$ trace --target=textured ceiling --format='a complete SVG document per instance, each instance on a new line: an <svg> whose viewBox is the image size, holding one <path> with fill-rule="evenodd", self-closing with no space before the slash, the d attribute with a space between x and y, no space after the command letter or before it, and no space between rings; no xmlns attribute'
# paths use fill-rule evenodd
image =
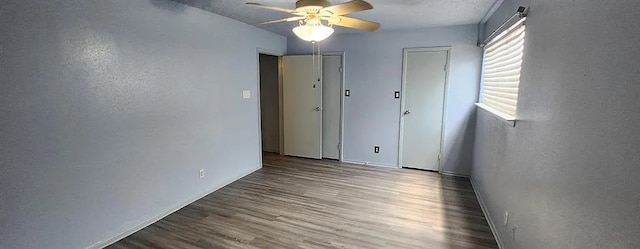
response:
<svg viewBox="0 0 640 249"><path fill-rule="evenodd" d="M366 0L373 5L375 9L348 15L354 17L381 23L381 30L393 30L469 24L477 24L490 9L496 0ZM285 18L291 16L286 13L257 8L243 5L247 2L257 2L269 5L293 9L295 5L295 0L175 0L171 0L215 13L253 25L261 22ZM284 23L255 26L286 36L292 36L291 30L297 23ZM342 33L365 32L346 28L338 27L335 32ZM333 4L339 4L348 0L329 0Z"/></svg>

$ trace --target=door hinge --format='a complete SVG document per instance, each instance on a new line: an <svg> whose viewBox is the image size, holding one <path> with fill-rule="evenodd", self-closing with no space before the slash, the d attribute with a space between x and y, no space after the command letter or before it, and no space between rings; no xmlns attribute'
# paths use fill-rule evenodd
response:
<svg viewBox="0 0 640 249"><path fill-rule="evenodd" d="M339 67L339 72L342 73L343 71L343 67Z"/></svg>
<svg viewBox="0 0 640 249"><path fill-rule="evenodd" d="M441 155L439 153L437 158L439 159L437 160L441 160Z"/></svg>
<svg viewBox="0 0 640 249"><path fill-rule="evenodd" d="M341 150L341 143L338 143L337 148L339 150Z"/></svg>

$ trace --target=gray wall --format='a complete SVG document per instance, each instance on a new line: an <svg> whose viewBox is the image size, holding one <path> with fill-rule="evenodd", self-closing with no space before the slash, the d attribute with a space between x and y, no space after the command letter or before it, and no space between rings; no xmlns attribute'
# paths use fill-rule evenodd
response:
<svg viewBox="0 0 640 249"><path fill-rule="evenodd" d="M490 219L494 221L499 236L506 248L640 248L640 165L640 71L638 65L640 58L640 24L637 19L640 2L635 0L599 1L540 0L532 1L504 1L488 23L487 31L492 30L516 10L518 5L531 5L531 13L527 21L527 30L518 109L519 120L515 128L506 125L485 111L478 111L476 144L472 179L489 212ZM506 228L502 223L505 210L510 212L510 224ZM514 224L518 227L516 237L512 240L510 228Z"/></svg>
<svg viewBox="0 0 640 249"><path fill-rule="evenodd" d="M264 54L260 54L260 92L262 131L262 147L263 151L279 153L279 143L280 139L279 126L280 113L279 98L278 57Z"/></svg>
<svg viewBox="0 0 640 249"><path fill-rule="evenodd" d="M481 59L481 50L476 46L477 38L477 25L473 25L433 28L408 31L366 33L362 34L342 34L333 36L320 44L321 51L345 51L345 63L346 89L351 90L351 96L344 99L344 160L396 167L398 158L400 101L393 98L394 92L401 90L403 48L452 46L451 65L445 122L444 159L442 163L443 171L466 175L470 174L473 145L475 117L475 102L477 101ZM289 54L310 54L311 44L302 42L296 38L290 38L288 49ZM376 145L381 147L379 154L374 154L373 149Z"/></svg>
<svg viewBox="0 0 640 249"><path fill-rule="evenodd" d="M256 47L284 53L286 49L286 38L210 13L161 0L3 0L0 9L0 248L81 248L96 245L175 208L260 167L258 99L242 99L242 90L249 89L255 94L258 89ZM198 179L199 168L206 169L206 178Z"/></svg>

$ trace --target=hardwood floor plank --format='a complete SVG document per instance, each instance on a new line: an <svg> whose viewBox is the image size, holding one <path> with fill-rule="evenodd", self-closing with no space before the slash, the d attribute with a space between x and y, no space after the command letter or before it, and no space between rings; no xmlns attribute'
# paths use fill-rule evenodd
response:
<svg viewBox="0 0 640 249"><path fill-rule="evenodd" d="M110 248L374 248L498 248L468 179L440 175L436 173L414 170L357 166L330 160L315 160L264 154L263 168L189 205L182 209L114 244Z"/></svg>

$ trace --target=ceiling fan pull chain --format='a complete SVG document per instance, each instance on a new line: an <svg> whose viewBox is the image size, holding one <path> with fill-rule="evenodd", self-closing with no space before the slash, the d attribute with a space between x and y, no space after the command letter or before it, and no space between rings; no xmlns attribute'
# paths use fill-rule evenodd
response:
<svg viewBox="0 0 640 249"><path fill-rule="evenodd" d="M317 74L316 72L315 59L315 42L311 42L312 48L312 61L313 73L313 77L315 78ZM314 85L315 87L315 84Z"/></svg>
<svg viewBox="0 0 640 249"><path fill-rule="evenodd" d="M320 48L320 44L319 42L315 42L317 43L318 55L318 82L320 82L320 78L322 71L322 57Z"/></svg>

